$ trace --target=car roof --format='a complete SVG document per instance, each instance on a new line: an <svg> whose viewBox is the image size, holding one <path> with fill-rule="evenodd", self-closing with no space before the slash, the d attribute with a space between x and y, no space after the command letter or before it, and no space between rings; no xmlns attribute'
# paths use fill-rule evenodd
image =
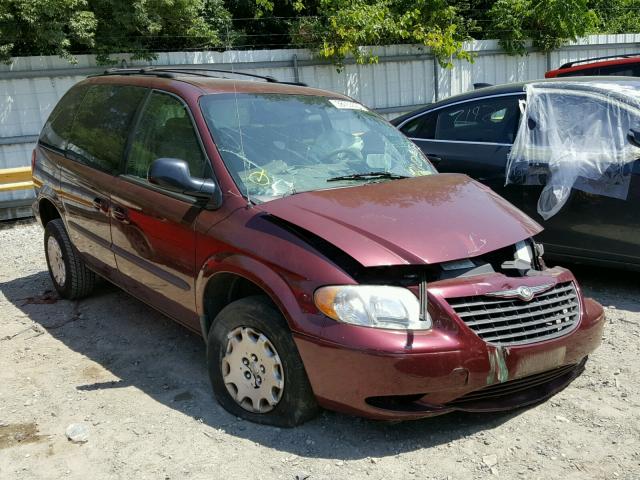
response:
<svg viewBox="0 0 640 480"><path fill-rule="evenodd" d="M640 89L640 78L636 77L602 76L582 76L584 77L552 78L526 81L499 85L481 88L449 97L445 99L425 106L395 118L390 123L397 125L408 119L427 111L463 101L477 98L524 92L526 85L534 83L574 83L578 82L583 83L593 82L604 83L617 83L623 81L627 82L632 81L637 83Z"/></svg>
<svg viewBox="0 0 640 480"><path fill-rule="evenodd" d="M640 54L624 54L617 56L597 57L592 59L588 59L567 63L556 69L547 71L544 77L552 78L560 74L571 72L577 72L584 70L592 69L598 67L602 67L620 65L640 63Z"/></svg>
<svg viewBox="0 0 640 480"><path fill-rule="evenodd" d="M82 83L101 84L120 84L162 89L178 93L186 93L203 95L225 93L253 93L299 95L319 96L352 100L348 96L329 91L300 85L274 81L267 81L260 79L243 79L212 77L184 74L177 74L169 76L154 75L148 73L132 74L108 74L89 77Z"/></svg>

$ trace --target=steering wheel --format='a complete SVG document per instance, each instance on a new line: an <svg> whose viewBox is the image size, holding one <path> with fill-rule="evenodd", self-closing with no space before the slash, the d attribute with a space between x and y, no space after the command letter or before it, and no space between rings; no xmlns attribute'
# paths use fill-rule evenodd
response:
<svg viewBox="0 0 640 480"><path fill-rule="evenodd" d="M352 158L352 160L360 161L362 160L362 156L358 154L351 148L341 148L334 150L322 157L322 163L330 160L340 154L347 154L347 156Z"/></svg>

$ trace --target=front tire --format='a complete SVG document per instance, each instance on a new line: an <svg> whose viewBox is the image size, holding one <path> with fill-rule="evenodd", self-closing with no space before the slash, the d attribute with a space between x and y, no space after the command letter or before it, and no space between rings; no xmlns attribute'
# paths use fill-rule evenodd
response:
<svg viewBox="0 0 640 480"><path fill-rule="evenodd" d="M207 342L207 358L209 373L215 396L221 405L233 415L258 423L282 427L292 427L303 423L316 415L318 407L303 365L285 319L269 299L263 296L252 296L235 301L223 309L216 318L209 332Z"/></svg>
<svg viewBox="0 0 640 480"><path fill-rule="evenodd" d="M88 269L76 250L71 243L62 220L58 218L50 221L45 225L44 243L46 258L49 272L54 286L61 297L68 299L78 299L86 296L93 290L96 280L96 274Z"/></svg>

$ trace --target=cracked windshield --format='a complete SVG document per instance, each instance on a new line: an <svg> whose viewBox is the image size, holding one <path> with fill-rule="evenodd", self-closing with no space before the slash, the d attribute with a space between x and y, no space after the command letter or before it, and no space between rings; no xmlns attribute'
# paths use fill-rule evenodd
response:
<svg viewBox="0 0 640 480"><path fill-rule="evenodd" d="M437 173L417 147L380 117L353 101L316 96L277 94L243 94L209 94L201 99L201 107L209 128L227 168L240 188L250 199L263 202L298 192L348 186L361 183L427 175Z"/></svg>

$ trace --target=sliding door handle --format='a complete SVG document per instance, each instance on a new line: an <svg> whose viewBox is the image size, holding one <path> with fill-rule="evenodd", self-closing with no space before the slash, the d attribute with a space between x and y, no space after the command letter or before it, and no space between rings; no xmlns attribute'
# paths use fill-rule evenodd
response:
<svg viewBox="0 0 640 480"><path fill-rule="evenodd" d="M127 224L130 223L129 220L127 212L124 208L120 207L113 207L111 213L112 217L119 222Z"/></svg>
<svg viewBox="0 0 640 480"><path fill-rule="evenodd" d="M92 204L95 209L100 211L107 212L109 207L107 199L99 197L97 197L93 199Z"/></svg>

